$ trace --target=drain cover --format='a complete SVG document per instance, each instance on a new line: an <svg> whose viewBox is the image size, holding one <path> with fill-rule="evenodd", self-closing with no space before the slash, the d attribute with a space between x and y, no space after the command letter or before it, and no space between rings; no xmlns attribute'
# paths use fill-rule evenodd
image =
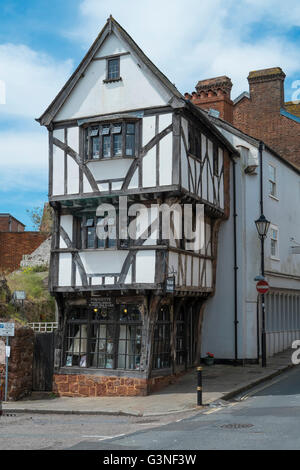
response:
<svg viewBox="0 0 300 470"><path fill-rule="evenodd" d="M244 429L249 428L255 426L252 424L234 423L231 423L229 424L221 425L220 427L224 429Z"/></svg>

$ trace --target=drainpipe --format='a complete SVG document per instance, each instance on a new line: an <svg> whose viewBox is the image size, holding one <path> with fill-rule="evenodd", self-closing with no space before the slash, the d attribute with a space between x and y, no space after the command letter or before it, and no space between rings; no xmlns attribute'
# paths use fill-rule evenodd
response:
<svg viewBox="0 0 300 470"><path fill-rule="evenodd" d="M236 199L236 163L233 159L233 214L234 248L234 332L235 362L237 365L238 357L238 310L237 287L237 273L238 269L237 260L237 222Z"/></svg>

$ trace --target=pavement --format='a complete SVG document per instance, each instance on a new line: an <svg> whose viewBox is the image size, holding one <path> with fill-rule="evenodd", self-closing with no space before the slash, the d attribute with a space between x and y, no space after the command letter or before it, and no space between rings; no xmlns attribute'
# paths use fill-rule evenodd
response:
<svg viewBox="0 0 300 470"><path fill-rule="evenodd" d="M177 382L158 392L145 397L95 397L84 398L54 397L50 393L41 394L34 394L30 397L16 402L2 402L4 412L15 413L61 414L96 415L110 415L147 416L164 415L197 410L197 373L196 368L179 378ZM227 400L251 388L280 374L293 366L291 359L293 350L287 350L268 359L266 368L262 368L260 364L248 364L239 366L215 364L211 366L203 365L203 404L208 405L223 400Z"/></svg>

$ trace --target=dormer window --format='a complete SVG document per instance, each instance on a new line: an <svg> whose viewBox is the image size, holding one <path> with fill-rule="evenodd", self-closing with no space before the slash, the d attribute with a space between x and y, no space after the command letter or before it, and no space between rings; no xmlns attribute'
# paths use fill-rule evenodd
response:
<svg viewBox="0 0 300 470"><path fill-rule="evenodd" d="M100 125L95 125L85 128L85 159L90 160L119 157L136 157L136 140L137 126L136 122L119 121L118 122Z"/></svg>

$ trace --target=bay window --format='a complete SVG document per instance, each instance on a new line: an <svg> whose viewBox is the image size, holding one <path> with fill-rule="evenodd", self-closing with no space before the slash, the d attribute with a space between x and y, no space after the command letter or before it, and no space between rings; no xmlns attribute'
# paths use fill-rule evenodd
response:
<svg viewBox="0 0 300 470"><path fill-rule="evenodd" d="M137 127L135 122L128 122L124 120L115 123L99 124L84 128L85 137L84 142L84 150L85 160L94 160L119 157L132 157L136 156L136 139Z"/></svg>
<svg viewBox="0 0 300 470"><path fill-rule="evenodd" d="M66 328L65 343L64 365L67 367L75 366L85 368L112 369L121 369L140 370L140 362L142 338L142 329L141 306L129 304L122 304L110 307L81 309L74 307L74 309L68 316Z"/></svg>

